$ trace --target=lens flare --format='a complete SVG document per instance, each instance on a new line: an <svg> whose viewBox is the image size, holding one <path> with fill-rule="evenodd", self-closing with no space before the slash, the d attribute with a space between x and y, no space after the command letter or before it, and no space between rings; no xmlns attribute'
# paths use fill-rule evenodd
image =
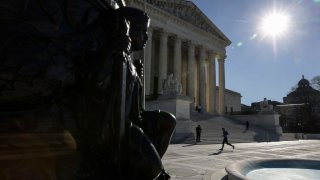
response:
<svg viewBox="0 0 320 180"><path fill-rule="evenodd" d="M243 45L243 43L242 42L238 42L237 45L237 47L239 47Z"/></svg>
<svg viewBox="0 0 320 180"><path fill-rule="evenodd" d="M257 34L253 34L250 38L252 40L256 38L257 36Z"/></svg>

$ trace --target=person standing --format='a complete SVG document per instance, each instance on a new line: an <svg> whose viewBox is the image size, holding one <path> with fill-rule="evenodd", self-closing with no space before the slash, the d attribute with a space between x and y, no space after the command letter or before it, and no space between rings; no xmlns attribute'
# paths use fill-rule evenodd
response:
<svg viewBox="0 0 320 180"><path fill-rule="evenodd" d="M246 130L250 129L249 128L249 123L250 122L246 121Z"/></svg>
<svg viewBox="0 0 320 180"><path fill-rule="evenodd" d="M196 129L196 142L202 142L200 141L201 133L202 129L200 125L198 125Z"/></svg>
<svg viewBox="0 0 320 180"><path fill-rule="evenodd" d="M228 131L225 130L225 128L222 128L223 133L223 137L222 148L218 150L221 150L222 151L224 147L224 145L225 143L230 146L234 149L235 148L234 145L230 144L228 141L228 135L229 135Z"/></svg>
<svg viewBox="0 0 320 180"><path fill-rule="evenodd" d="M201 104L199 104L198 109L198 113L201 113L202 109Z"/></svg>

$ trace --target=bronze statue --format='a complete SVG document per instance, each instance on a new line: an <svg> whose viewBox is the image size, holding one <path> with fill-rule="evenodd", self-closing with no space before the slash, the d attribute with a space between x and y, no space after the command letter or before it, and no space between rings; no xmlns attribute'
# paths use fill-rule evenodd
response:
<svg viewBox="0 0 320 180"><path fill-rule="evenodd" d="M0 23L2 27L0 37L0 124L0 133L18 133L25 132L32 133L53 132L58 133L67 130L72 134L77 146L75 156L79 157L72 167L75 179L169 179L169 175L164 170L161 160L168 146L175 124L175 117L169 113L158 111L144 111L141 106L141 93L143 73L143 66L140 60L131 61L130 53L142 49L147 41L147 31L149 24L149 17L142 10L122 6L116 10L104 1L92 0L73 1L69 0L45 1L9 0L0 2ZM43 130L40 125L44 121L51 122L52 128ZM123 1L116 1L120 7Z"/></svg>

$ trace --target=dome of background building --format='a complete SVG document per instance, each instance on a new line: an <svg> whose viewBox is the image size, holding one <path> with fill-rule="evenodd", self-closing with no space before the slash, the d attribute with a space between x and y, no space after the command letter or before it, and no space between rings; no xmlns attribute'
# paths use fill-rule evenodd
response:
<svg viewBox="0 0 320 180"><path fill-rule="evenodd" d="M309 87L310 85L309 81L304 78L304 75L302 75L302 79L298 82L298 86L301 87Z"/></svg>

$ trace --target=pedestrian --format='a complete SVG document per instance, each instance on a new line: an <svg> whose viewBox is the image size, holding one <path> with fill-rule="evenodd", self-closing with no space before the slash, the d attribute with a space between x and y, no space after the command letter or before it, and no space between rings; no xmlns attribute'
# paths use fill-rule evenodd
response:
<svg viewBox="0 0 320 180"><path fill-rule="evenodd" d="M200 141L201 133L202 129L200 125L198 125L196 129L196 142L202 142Z"/></svg>
<svg viewBox="0 0 320 180"><path fill-rule="evenodd" d="M202 109L201 104L199 104L198 109L198 113L201 113Z"/></svg>
<svg viewBox="0 0 320 180"><path fill-rule="evenodd" d="M220 150L222 151L224 147L224 145L225 143L230 146L231 146L234 150L235 146L229 143L228 140L228 135L229 135L228 131L225 130L225 128L222 128L223 133L223 137L222 148Z"/></svg>
<svg viewBox="0 0 320 180"><path fill-rule="evenodd" d="M249 128L249 123L250 122L246 121L246 130L250 129Z"/></svg>

